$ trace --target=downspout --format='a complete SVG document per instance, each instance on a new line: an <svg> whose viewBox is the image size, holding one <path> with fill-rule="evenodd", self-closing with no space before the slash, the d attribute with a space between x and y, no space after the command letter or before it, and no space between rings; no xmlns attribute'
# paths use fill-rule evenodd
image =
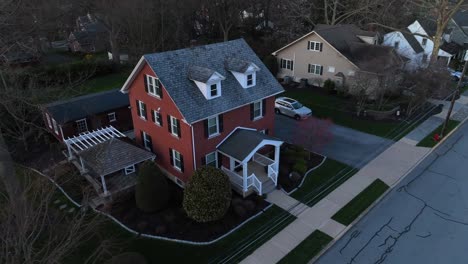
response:
<svg viewBox="0 0 468 264"><path fill-rule="evenodd" d="M194 133L193 126L194 125L190 124L191 130L192 144L193 160L194 172L197 168L196 164L195 151L194 137Z"/></svg>

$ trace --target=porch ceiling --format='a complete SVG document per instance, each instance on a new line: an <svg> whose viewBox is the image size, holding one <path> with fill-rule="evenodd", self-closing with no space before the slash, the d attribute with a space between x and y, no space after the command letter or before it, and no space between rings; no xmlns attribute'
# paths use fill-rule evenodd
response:
<svg viewBox="0 0 468 264"><path fill-rule="evenodd" d="M266 145L280 146L283 142L274 138L257 131L248 129L244 129L238 128L223 142L218 146L218 151L219 151L239 161L243 162L251 157L257 150Z"/></svg>

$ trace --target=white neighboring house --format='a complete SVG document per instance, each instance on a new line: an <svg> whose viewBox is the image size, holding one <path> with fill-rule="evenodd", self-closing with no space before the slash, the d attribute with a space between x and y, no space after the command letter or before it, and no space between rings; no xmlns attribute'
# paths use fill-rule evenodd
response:
<svg viewBox="0 0 468 264"><path fill-rule="evenodd" d="M406 65L406 70L415 70L419 68L427 67L432 51L434 44L431 39L435 33L435 25L430 21L419 22L417 19L416 21L407 27L407 28L412 34L396 31L388 33L384 35L383 45L388 46L393 46L397 51L401 55L408 58L410 60ZM439 48L438 58L446 60L448 66L453 55ZM425 35L429 37L423 37L422 35Z"/></svg>

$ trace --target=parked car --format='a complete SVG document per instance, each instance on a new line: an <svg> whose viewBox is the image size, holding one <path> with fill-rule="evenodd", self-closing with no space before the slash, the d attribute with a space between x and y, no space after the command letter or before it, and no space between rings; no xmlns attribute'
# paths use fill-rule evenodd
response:
<svg viewBox="0 0 468 264"><path fill-rule="evenodd" d="M275 100L275 112L278 114L282 114L293 117L297 120L304 119L305 119L312 115L312 110L304 106L296 100L286 97L280 97Z"/></svg>

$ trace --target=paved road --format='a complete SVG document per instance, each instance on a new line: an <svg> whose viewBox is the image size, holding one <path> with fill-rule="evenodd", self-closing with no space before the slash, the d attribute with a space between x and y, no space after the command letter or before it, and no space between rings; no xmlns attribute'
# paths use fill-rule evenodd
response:
<svg viewBox="0 0 468 264"><path fill-rule="evenodd" d="M368 214L351 229L331 248L316 262L321 264L360 263L358 264L377 263L399 264L404 263L417 263L432 264L447 263L454 264L468 263L468 123L465 123L453 136L424 161L394 189Z"/></svg>
<svg viewBox="0 0 468 264"><path fill-rule="evenodd" d="M392 144L393 141L345 127L339 125L333 124L329 127L328 132L316 127L325 127L328 125L315 118L310 118L306 120L297 121L286 116L281 115L277 115L275 122L275 135L281 139L296 144L303 145L308 149L327 156L334 159L357 168L361 168ZM313 141L309 140L304 141L303 139L307 133L312 133L317 140Z"/></svg>

